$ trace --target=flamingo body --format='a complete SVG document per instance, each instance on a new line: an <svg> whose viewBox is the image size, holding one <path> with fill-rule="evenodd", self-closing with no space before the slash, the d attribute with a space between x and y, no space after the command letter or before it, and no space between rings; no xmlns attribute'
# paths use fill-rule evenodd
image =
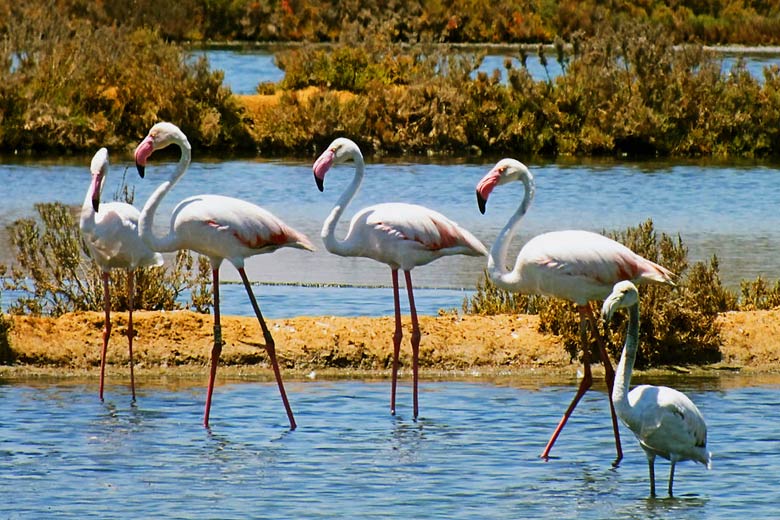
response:
<svg viewBox="0 0 780 520"><path fill-rule="evenodd" d="M133 276L135 270L140 267L161 266L164 258L145 244L138 235L139 211L130 204L119 202L101 203L100 200L109 165L107 148L101 148L93 157L90 167L92 178L81 211L79 225L91 256L103 272L105 320L103 338L99 395L103 399L105 359L111 329L109 275L110 271L115 268L126 269L128 273L128 292L129 312L128 335L132 394L135 399L132 352L133 331L132 324Z"/></svg>
<svg viewBox="0 0 780 520"><path fill-rule="evenodd" d="M707 450L707 427L703 416L694 403L683 393L665 386L640 385L628 392L631 375L638 347L639 309L639 298L636 286L629 281L617 283L610 295L605 299L602 309L602 316L608 321L619 308L629 308L629 322L625 345L616 372L612 397L618 417L633 432L648 457L651 487L651 495L655 496L654 462L656 455L671 461L671 468L668 488L669 496L673 494L674 469L677 462L691 460L704 464L709 469L711 465L711 455Z"/></svg>
<svg viewBox="0 0 780 520"><path fill-rule="evenodd" d="M214 343L211 354L210 373L203 422L208 428L212 396L222 345L219 296L219 267L225 258L238 270L263 333L266 348L291 428L296 429L296 423L287 398L275 352L275 343L263 317L244 269L245 258L274 251L282 247L291 247L309 250L314 249L309 239L263 208L241 199L209 194L193 196L182 200L175 208L171 216L169 228L165 235L157 236L153 231L154 215L164 197L187 171L191 158L191 147L186 136L178 127L170 123L162 122L152 126L146 138L136 147L135 158L139 173L143 177L147 159L154 151L173 144L179 146L182 153L177 167L169 179L158 186L146 202L139 220L141 238L156 251L192 250L208 257L212 268L214 303Z"/></svg>
<svg viewBox="0 0 780 520"><path fill-rule="evenodd" d="M326 248L329 252L342 256L365 257L387 264L391 269L393 283L396 327L393 339L394 345L391 399L391 413L395 413L395 394L397 378L399 347L402 336L398 282L398 270L404 270L412 323L413 417L418 418L417 382L418 378L418 356L420 333L414 302L411 271L415 267L425 265L442 256L461 254L472 256L485 256L488 250L474 235L440 213L423 206L404 203L385 203L369 206L358 211L351 220L346 237L342 240L335 238L335 229L342 214L359 189L364 175L364 163L362 154L356 143L346 138L336 138L314 163L313 168L314 177L318 188L323 192L325 175L333 165L351 160L355 163L355 171L353 179L324 222L321 234Z"/></svg>
<svg viewBox="0 0 780 520"><path fill-rule="evenodd" d="M287 225L281 220L268 211L256 205L240 199L218 195L199 195L184 199L175 208L171 216L170 229L176 240L167 246L172 250L187 249L195 251L217 261L227 259L236 267L243 267L245 258L260 254L272 252L282 247L292 247L313 250L313 246L305 236Z"/></svg>
<svg viewBox="0 0 780 520"><path fill-rule="evenodd" d="M138 224L140 212L130 204L119 202L101 203L100 199L109 164L107 148L102 148L94 155L91 165L93 180L87 192L80 215L80 229L85 238L92 257L104 272L109 271L114 268L133 269L141 267L159 266L163 264L163 256L149 248L138 235Z"/></svg>
<svg viewBox="0 0 780 520"><path fill-rule="evenodd" d="M440 213L419 205L403 203L384 203L363 208L352 218L343 248L332 251L342 256L353 256L370 258L394 268L406 271L429 263L444 256L460 254L473 255L483 255L488 253L481 243L470 233Z"/></svg>
<svg viewBox="0 0 780 520"><path fill-rule="evenodd" d="M616 409L618 416L633 432L644 450L667 460L692 460L706 465L710 465L710 454L706 451L707 435L706 424L702 414L693 402L684 393L665 386L639 385L629 392L627 405L616 402Z"/></svg>
<svg viewBox="0 0 780 520"><path fill-rule="evenodd" d="M162 255L150 249L140 238L138 232L138 221L140 213L136 208L126 203L112 202L110 203L101 203L99 212L94 215L94 220L81 224L81 230L87 240L87 245L92 257L103 271L107 271L115 268L134 269L141 267L159 266L163 264Z"/></svg>
<svg viewBox="0 0 780 520"><path fill-rule="evenodd" d="M611 396L613 376L611 363L598 331L590 304L593 300L602 300L610 294L615 283L625 279L640 283L672 284L673 273L664 267L642 257L616 241L599 234L582 230L568 230L545 233L532 238L521 248L512 271L506 268L509 245L534 197L535 187L533 176L525 165L515 159L502 159L477 183L476 192L479 209L483 214L489 197L497 186L516 181L523 182L524 196L519 207L500 232L490 251L487 268L489 277L497 286L507 290L528 294L537 294L560 298L577 303L581 319L580 327L583 344L584 377L574 398L552 435L541 456L547 459L554 443L580 399L592 384L586 332L588 323L599 343L599 353L605 368L617 454L616 465L622 457L617 419Z"/></svg>
<svg viewBox="0 0 780 520"><path fill-rule="evenodd" d="M609 295L614 284L622 280L630 280L636 283L670 283L672 275L667 269L638 255L622 244L597 233L580 230L565 230L546 233L533 237L522 248L518 255L512 275L494 277L495 284L505 289L530 294L538 294L565 299L583 307L591 301L603 300Z"/></svg>

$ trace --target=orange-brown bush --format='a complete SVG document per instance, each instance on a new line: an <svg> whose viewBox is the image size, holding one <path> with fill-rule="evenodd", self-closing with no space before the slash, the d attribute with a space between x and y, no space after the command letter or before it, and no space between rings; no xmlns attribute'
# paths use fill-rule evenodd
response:
<svg viewBox="0 0 780 520"><path fill-rule="evenodd" d="M158 120L174 120L187 133L191 141L198 146L227 148L250 146L238 106L229 90L222 86L222 73L210 71L205 61L190 63L180 48L167 43L156 33L148 30L104 25L95 27L83 18L70 18L47 2L38 0L14 5L7 18L0 53L0 99L0 149L11 151L34 150L91 150L100 147L125 148L136 142Z"/></svg>
<svg viewBox="0 0 780 520"><path fill-rule="evenodd" d="M182 0L164 3L153 0L117 0L98 2L86 2L82 0L57 0L57 9L74 16L84 17L99 25L121 25L157 28L167 39L186 40L315 41L338 41L346 27L355 24L365 28L378 20L392 28L395 42L415 42L421 38L439 42L475 42L482 43L552 42L556 36L568 39L578 31L592 36L603 21L624 21L658 24L677 42L698 41L711 44L734 43L761 45L777 45L780 41L780 6L776 0L753 2L738 0L669 2L660 0L647 0L640 2L606 2L595 0L421 0L412 2L399 0L363 0L359 1L309 0L258 1L254 0ZM0 15L16 4L9 0L0 0Z"/></svg>

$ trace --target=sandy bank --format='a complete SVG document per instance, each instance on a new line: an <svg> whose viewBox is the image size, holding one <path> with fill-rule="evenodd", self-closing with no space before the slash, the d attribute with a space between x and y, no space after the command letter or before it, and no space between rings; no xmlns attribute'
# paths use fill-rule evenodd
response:
<svg viewBox="0 0 780 520"><path fill-rule="evenodd" d="M526 370L569 371L576 369L557 337L538 333L538 317L529 315L475 316L445 315L421 318L420 364L426 374L466 371L521 372ZM391 363L393 321L391 317L367 318L348 318L323 316L269 320L282 368L292 377L305 375L312 371L385 374ZM55 374L89 370L98 366L103 324L102 313L70 313L58 318L14 316L11 337L16 364L0 368L0 374L49 371ZM134 345L138 371L199 372L208 362L212 339L212 317L186 311L166 312L143 312L135 314L136 339ZM780 372L780 309L770 311L734 312L721 315L722 362L700 369L754 372ZM260 330L255 318L227 316L223 318L224 346L222 360L225 369L247 373L266 371L267 361ZM127 363L127 313L115 313L107 361L118 371ZM401 357L402 366L409 366L410 357L408 317L405 317L405 333Z"/></svg>

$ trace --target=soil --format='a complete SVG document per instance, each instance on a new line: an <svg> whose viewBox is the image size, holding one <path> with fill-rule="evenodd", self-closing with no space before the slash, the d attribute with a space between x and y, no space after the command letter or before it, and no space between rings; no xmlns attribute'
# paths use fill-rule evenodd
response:
<svg viewBox="0 0 780 520"><path fill-rule="evenodd" d="M571 375L580 365L571 360L557 337L538 332L538 316L524 315L480 316L445 314L433 317L421 317L420 363L423 377L445 377L461 374L506 374L530 372ZM351 318L324 316L267 320L276 344L277 355L286 378L326 375L337 377L367 376L385 377L389 372L392 356L393 317ZM12 316L11 346L14 363L0 367L0 376L42 373L53 375L96 374L102 341L103 313L81 311L56 318ZM204 374L213 342L212 316L185 311L165 312L140 311L134 314L136 372L142 374ZM767 373L780 372L780 308L771 311L729 312L721 316L722 359L718 364L699 367L665 367L677 371L721 370L731 372ZM262 333L256 318L223 316L222 331L224 342L221 365L228 375L270 374ZM112 371L126 370L128 359L127 338L127 313L114 313L107 359ZM401 360L402 370L409 367L411 358L409 317L405 316Z"/></svg>

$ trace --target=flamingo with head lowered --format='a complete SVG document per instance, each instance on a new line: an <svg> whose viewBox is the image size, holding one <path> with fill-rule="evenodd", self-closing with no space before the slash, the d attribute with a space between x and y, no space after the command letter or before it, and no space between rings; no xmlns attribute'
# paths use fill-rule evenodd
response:
<svg viewBox="0 0 780 520"><path fill-rule="evenodd" d="M324 222L321 234L327 251L342 256L365 257L387 264L391 270L395 311L395 326L390 411L395 415L395 403L399 354L402 335L398 274L399 269L404 271L412 324L413 418L418 417L418 367L419 347L421 335L414 301L411 271L414 267L425 265L443 256L461 254L473 256L483 256L487 254L485 246L468 231L438 212L419 205L403 203L383 203L361 209L353 217L346 237L342 240L335 238L335 228L346 207L358 191L364 176L364 162L362 154L356 143L346 138L336 138L313 164L314 177L319 190L323 192L325 175L333 165L351 160L355 163L354 177Z"/></svg>
<svg viewBox="0 0 780 520"><path fill-rule="evenodd" d="M484 213L487 201L495 187L514 181L522 182L526 190L519 207L498 235L490 251L487 268L490 279L499 287L514 292L551 296L571 301L577 305L581 317L580 330L583 346L584 375L573 400L552 435L540 457L547 459L553 445L580 399L592 384L592 379L587 342L587 328L589 324L598 342L600 356L605 368L617 454L616 465L622 456L617 420L611 394L613 386L614 374L608 355L599 334L590 301L606 299L617 281L630 280L637 284L652 283L673 285L673 274L667 269L638 255L623 245L600 234L581 230L558 231L541 234L528 241L521 249L511 270L506 268L509 245L534 197L535 185L533 176L525 165L515 159L502 159L476 185L476 194L480 212Z"/></svg>
<svg viewBox="0 0 780 520"><path fill-rule="evenodd" d="M629 320L625 344L617 368L612 396L618 416L635 434L648 459L651 496L655 496L655 478L654 463L657 455L671 461L671 466L667 493L672 497L675 467L677 462L690 460L704 464L709 469L711 465L711 455L707 450L707 427L701 412L686 395L674 389L662 386L640 385L629 391L630 381L638 347L639 311L639 299L637 287L628 280L616 284L612 292L603 303L602 316L608 322L619 308L628 308Z"/></svg>
<svg viewBox="0 0 780 520"><path fill-rule="evenodd" d="M258 254L269 253L283 247L291 247L313 251L313 246L306 236L292 228L263 208L240 199L216 195L198 195L184 199L174 209L167 234L159 237L153 233L154 215L164 197L187 170L191 159L191 147L185 134L176 126L163 121L154 125L135 151L135 162L142 178L147 160L153 152L173 144L181 148L181 156L176 168L169 178L154 191L145 204L140 217L140 237L154 250L164 252L188 249L208 257L212 267L214 302L214 344L212 348L210 374L204 416L204 425L208 428L211 403L217 368L222 348L219 293L219 269L223 260L228 260L238 270L263 333L266 348L291 428L296 429L295 419L287 398L275 352L275 343L263 317L244 269L244 259Z"/></svg>
<svg viewBox="0 0 780 520"><path fill-rule="evenodd" d="M92 177L81 211L79 225L91 255L101 270L104 289L104 310L105 314L101 358L99 396L103 401L106 356L111 330L111 322L110 271L115 268L126 269L127 275L128 326L127 330L132 398L135 399L133 348L134 331L133 325L134 276L137 268L142 267L159 266L163 264L163 257L149 248L140 238L138 232L139 211L130 204L119 202L100 203L100 198L108 172L109 162L107 148L101 148L93 157L90 168Z"/></svg>

